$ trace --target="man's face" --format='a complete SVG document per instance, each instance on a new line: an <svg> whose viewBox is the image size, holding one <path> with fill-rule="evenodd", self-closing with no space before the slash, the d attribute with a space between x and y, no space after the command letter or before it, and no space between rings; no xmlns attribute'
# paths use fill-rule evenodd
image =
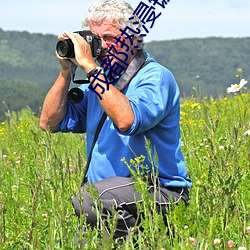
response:
<svg viewBox="0 0 250 250"><path fill-rule="evenodd" d="M118 25L115 25L104 21L101 25L94 23L91 19L90 22L90 29L92 33L100 38L101 38L102 42L103 54L99 57L99 61L101 65L101 63L100 59L105 60L108 56L111 61L110 66L111 66L115 64L115 62L119 64L124 66L125 64L122 63L122 61L129 63L133 57L131 50L133 46L130 45L129 39L125 39L125 35L120 36L122 32L119 29ZM118 54L116 53L121 53L121 52L125 54ZM115 38L119 39L119 41L118 42ZM115 48L115 51L114 49L110 50L111 48ZM127 56L123 55L126 54Z"/></svg>

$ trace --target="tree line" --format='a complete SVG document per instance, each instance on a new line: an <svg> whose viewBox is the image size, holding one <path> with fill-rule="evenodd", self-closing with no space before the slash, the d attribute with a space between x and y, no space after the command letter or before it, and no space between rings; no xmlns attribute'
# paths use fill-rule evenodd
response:
<svg viewBox="0 0 250 250"><path fill-rule="evenodd" d="M197 97L208 96L218 97L226 94L226 88L232 84L237 83L240 78L250 79L250 38L227 38L211 37L200 39L196 38L160 41L154 41L145 44L145 50L160 63L167 67L174 75L178 83L183 98L193 95ZM11 111L17 111L25 107L30 107L38 116L44 98L46 93L55 80L60 69L60 65L57 61L55 54L55 47L58 39L54 35L13 31L5 31L0 28L0 116L0 120L4 119L7 108ZM237 71L240 67L243 71Z"/></svg>

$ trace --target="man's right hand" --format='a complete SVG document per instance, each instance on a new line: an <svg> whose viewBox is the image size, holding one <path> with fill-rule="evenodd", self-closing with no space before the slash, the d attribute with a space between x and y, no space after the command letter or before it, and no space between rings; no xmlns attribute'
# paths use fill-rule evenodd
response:
<svg viewBox="0 0 250 250"><path fill-rule="evenodd" d="M62 67L62 71L70 71L71 68L77 66L79 66L77 62L74 58L69 58L71 59L64 57L60 57L56 51L56 55ZM64 34L62 34L58 36L58 40L60 40L58 41L68 39L68 37Z"/></svg>

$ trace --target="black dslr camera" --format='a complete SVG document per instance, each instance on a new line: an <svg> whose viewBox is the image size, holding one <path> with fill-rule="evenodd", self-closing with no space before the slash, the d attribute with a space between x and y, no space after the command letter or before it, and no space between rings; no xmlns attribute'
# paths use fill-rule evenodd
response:
<svg viewBox="0 0 250 250"><path fill-rule="evenodd" d="M97 57L101 54L102 50L102 43L101 39L95 36L91 31L87 30L83 31L79 31L73 32L80 34L87 42L90 45L93 57ZM74 48L74 44L72 43L71 39L66 39L64 40L58 41L58 42L56 46L56 50L59 56L63 57L74 58L75 56Z"/></svg>

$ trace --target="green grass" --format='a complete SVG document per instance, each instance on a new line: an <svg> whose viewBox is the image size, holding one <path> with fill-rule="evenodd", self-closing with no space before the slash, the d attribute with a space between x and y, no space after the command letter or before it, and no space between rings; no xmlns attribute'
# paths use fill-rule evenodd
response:
<svg viewBox="0 0 250 250"><path fill-rule="evenodd" d="M172 208L167 216L171 223L166 227L162 222L163 217L154 211L154 204L147 195L147 188L143 183L138 188L145 200L139 208L145 215L141 224L143 228L137 235L133 232L116 249L135 249L136 240L138 249L228 249L228 240L234 240L236 250L240 245L250 249L250 236L245 232L250 223L250 136L245 132L250 130L250 94L245 94L217 100L202 100L190 99L185 101L181 106L181 123L183 144L182 148L193 183L193 187L190 192L191 201L187 208L181 205ZM5 122L0 123L0 249L80 249L74 238L77 226L85 225L84 216L79 222L74 215L71 198L79 188L85 164L85 140L83 135L77 134L51 134L40 131L38 119L28 109L17 113L7 113ZM99 222L101 230L91 229L87 232L87 242L86 249L111 249L116 243L102 228L102 222ZM128 163L133 165L142 162L140 157ZM108 221L112 234L116 222ZM214 244L214 239L220 239L220 244ZM97 200L97 206L100 210L100 205Z"/></svg>

